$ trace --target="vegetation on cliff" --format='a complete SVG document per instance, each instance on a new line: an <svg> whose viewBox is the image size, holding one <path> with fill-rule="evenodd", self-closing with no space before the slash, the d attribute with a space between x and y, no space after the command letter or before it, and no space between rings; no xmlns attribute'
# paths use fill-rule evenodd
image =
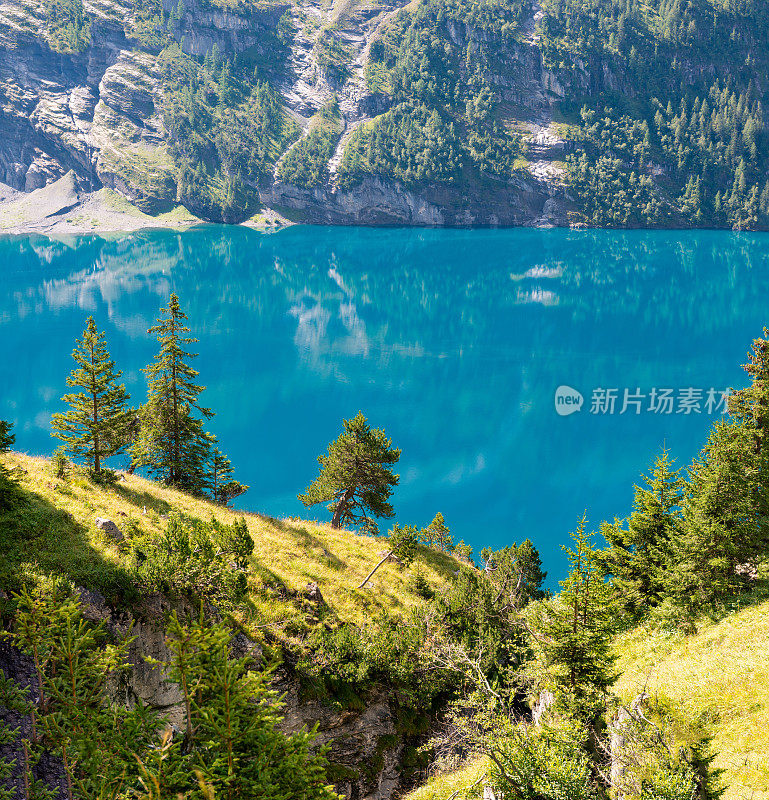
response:
<svg viewBox="0 0 769 800"><path fill-rule="evenodd" d="M542 50L546 65L566 80L566 73L601 68L611 76L601 89L587 98L574 132L575 151L569 158L569 181L587 221L596 226L680 225L730 227L741 229L766 228L769 223L768 143L762 113L766 69L765 52L758 44L769 23L765 5L759 2L732 3L713 0L697 3L582 2L577 0L548 0L542 26Z"/></svg>
<svg viewBox="0 0 769 800"><path fill-rule="evenodd" d="M185 53L175 42L171 42L158 56L163 78L163 119L168 132L170 149L177 171L177 197L192 211L206 217L226 221L254 213L258 207L257 186L272 174L272 169L279 156L297 136L297 127L288 117L278 94L269 82L258 77L258 70L252 62L223 57L215 47L200 61Z"/></svg>
<svg viewBox="0 0 769 800"><path fill-rule="evenodd" d="M47 0L34 15L23 5L23 25L3 23L11 39L22 29L61 58L38 69L66 72L64 64L111 63L105 87L89 76L87 89L107 105L75 99L75 117L94 123L97 134L84 141L86 127L53 124L35 144L51 160L50 175L25 151L8 162L25 164L5 179L22 189L74 169L83 183L112 185L155 212L178 202L203 219L239 223L258 212L261 190L271 185L285 201L305 204L274 181L313 191L313 203L335 205L334 190L351 190L370 177L433 197L443 192L456 220L479 216L470 199L492 188L559 199L558 220L603 227L713 227L749 230L769 228L769 144L765 123L767 10L762 0L542 0L423 0L392 9L375 6L363 13L356 3L313 6L310 12L263 3L215 1L165 6L158 0L118 7L85 5L79 0ZM36 131L32 100L18 104L10 86L12 110ZM232 27L220 35L206 28L210 14L226 14ZM98 150L98 169L82 157L88 146Z"/></svg>

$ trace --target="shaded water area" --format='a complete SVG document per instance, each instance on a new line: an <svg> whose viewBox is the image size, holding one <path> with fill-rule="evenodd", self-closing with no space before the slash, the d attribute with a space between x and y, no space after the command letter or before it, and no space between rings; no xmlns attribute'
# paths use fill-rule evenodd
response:
<svg viewBox="0 0 769 800"><path fill-rule="evenodd" d="M330 518L322 506L307 512L295 497L316 475L316 458L339 432L342 419L362 409L374 426L383 426L402 451L395 502L398 522L425 525L440 510L455 535L479 549L531 538L540 549L552 584L565 570L559 547L585 509L592 524L629 513L634 484L664 443L683 465L695 455L719 411L717 390L744 385L743 363L752 338L769 322L769 235L716 232L628 232L549 230L417 230L295 227L270 235L239 228L207 226L181 233L157 231L107 238L93 236L60 241L37 237L0 238L0 418L15 420L18 450L49 454L56 444L49 436L50 413L59 410L74 341L91 313L102 330L136 404L147 390L142 370L156 350L146 331L172 290L178 293L199 343L196 365L207 388L201 401L218 412L209 425L251 491L237 502L243 508L271 514ZM579 412L560 416L553 401L558 386L576 390L585 398ZM592 406L597 389L616 389L615 405ZM671 389L672 407L660 401L662 389Z"/></svg>

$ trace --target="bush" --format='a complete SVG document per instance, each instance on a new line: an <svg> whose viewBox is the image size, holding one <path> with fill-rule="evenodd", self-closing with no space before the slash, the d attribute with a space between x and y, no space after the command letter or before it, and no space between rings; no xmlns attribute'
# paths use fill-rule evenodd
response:
<svg viewBox="0 0 769 800"><path fill-rule="evenodd" d="M244 519L239 520L231 525L225 525L214 519L207 523L194 519L189 520L175 514L170 517L165 532L158 538L149 536L139 537L133 541L136 579L145 590L180 594L195 598L200 598L228 607L241 601L247 592L247 572L248 560L253 550L253 544Z"/></svg>
<svg viewBox="0 0 769 800"><path fill-rule="evenodd" d="M396 691L393 697L403 706L413 709L429 709L437 695L450 684L450 677L433 666L426 649L423 621L418 611L414 611L411 617L405 620L383 616L368 625L360 627L352 624L343 624L336 628L316 628L305 641L305 651L297 665L297 672L314 686L317 693L356 702L361 694L377 685L390 687Z"/></svg>

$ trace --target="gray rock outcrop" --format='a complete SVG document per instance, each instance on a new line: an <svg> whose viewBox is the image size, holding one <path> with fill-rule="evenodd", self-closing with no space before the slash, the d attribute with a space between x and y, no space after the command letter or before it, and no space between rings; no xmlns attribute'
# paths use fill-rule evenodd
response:
<svg viewBox="0 0 769 800"><path fill-rule="evenodd" d="M226 6L195 0L185 4L173 34L185 51L200 57L216 46L228 59L247 52L269 56L270 36L287 9L296 30L285 67L271 75L290 114L307 132L312 115L334 96L338 97L343 129L329 163L326 183L310 190L276 180L250 187L266 208L298 213L308 222L340 224L446 226L563 225L571 205L563 190L562 149L549 107L567 92L561 78L544 68L535 33L513 44L462 23L449 22L450 40L464 48L490 47L496 52L493 73L488 76L503 102L521 108L521 122L533 149L530 164L509 179L476 184L408 186L381 176L369 177L350 189L341 189L336 181L344 149L358 127L390 108L391 98L368 90L364 74L372 45L406 0L383 0L372 5L339 7L314 0L266 7L244 4ZM91 21L91 45L82 53L53 53L41 33L46 24L44 8L21 0L10 0L0 7L0 180L14 191L33 192L71 175L78 213L67 216L65 206L60 206L55 230L141 227L152 220L136 218L133 226L122 223L100 205L83 214L80 206L91 193L106 186L152 214L177 203L177 168L169 152L168 132L163 122L161 66L157 52L140 46L133 33L134 4L123 0L88 0L84 7ZM317 63L317 38L330 27L352 59L344 76L335 75ZM29 206L20 205L0 225L4 230L48 229ZM596 78L587 68L573 77L576 85ZM165 13L176 12L176 2L164 0ZM604 70L602 80L609 85L616 79Z"/></svg>
<svg viewBox="0 0 769 800"><path fill-rule="evenodd" d="M117 543L121 543L125 541L125 537L117 525L111 520L104 518L97 517L95 521L96 528L102 531L111 539Z"/></svg>

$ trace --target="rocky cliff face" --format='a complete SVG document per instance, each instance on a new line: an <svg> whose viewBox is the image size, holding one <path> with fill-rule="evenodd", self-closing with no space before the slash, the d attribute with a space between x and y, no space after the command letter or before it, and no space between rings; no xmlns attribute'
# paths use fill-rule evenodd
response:
<svg viewBox="0 0 769 800"><path fill-rule="evenodd" d="M303 698L299 682L287 668L277 672L275 687L282 695L285 702L283 728L287 732L318 726L318 745L329 745L330 777L336 784L337 790L348 800L391 800L401 786L401 760L404 744L386 696L375 693L363 699L362 710L341 710L321 701ZM115 635L134 637L128 654L132 668L112 686L112 694L119 701L129 704L139 699L167 716L171 725L180 731L184 726L184 714L181 694L176 684L168 681L162 667L148 664L147 658L167 662L171 656L165 641L164 618L172 607L168 600L158 595L143 599L135 614L110 608L99 593L79 589L84 617L93 622L104 622ZM9 676L16 676L24 686L33 681L30 666L19 653L0 650L0 669L7 663ZM234 657L249 655L259 664L262 659L262 649L240 633L231 642ZM46 766L54 780L58 781L56 764ZM194 613L192 607L175 607L178 613Z"/></svg>
<svg viewBox="0 0 769 800"><path fill-rule="evenodd" d="M28 192L54 181L73 170L82 189L115 188L131 200L144 201L149 208L174 202L176 195L176 169L168 154L167 135L160 110L160 79L157 53L144 49L126 34L137 7L122 0L97 0L84 5L91 24L91 45L82 53L55 53L41 35L47 23L44 6L25 0L10 0L0 6L0 181L16 189ZM258 46L267 26L275 24L275 10L261 14L226 11L188 2L176 33L190 54L203 54L215 47L233 55Z"/></svg>
<svg viewBox="0 0 769 800"><path fill-rule="evenodd" d="M492 82L504 103L517 109L515 122L530 142L530 163L508 180L413 187L375 176L346 191L337 187L337 171L345 148L355 130L388 108L388 97L368 91L364 75L371 47L400 8L403 0L361 5L312 1L257 9L246 4L217 5L203 0L186 3L173 35L185 51L201 57L215 48L228 57L256 52L269 57L270 40L265 35L287 10L293 29L286 64L270 73L288 112L307 134L312 116L335 95L338 99L343 128L327 166L325 183L308 190L273 178L257 187L262 205L290 211L304 221L328 223L436 225L542 225L563 223L568 206L558 162L565 146L552 125L550 106L564 91L554 76L543 69L532 18L529 36L514 49L500 50ZM44 186L73 171L80 191L112 188L152 212L176 203L179 166L169 154L169 137L161 111L162 86L158 50L141 46L130 34L138 6L127 0L87 0L83 8L91 24L90 45L81 53L54 53L43 33L47 26L46 6L33 0L8 0L0 5L0 182L25 193ZM318 41L322 31L332 27L350 64L340 74L320 63ZM485 34L462 25L453 25L450 38L464 47L480 47ZM165 0L166 16L176 7L172 0Z"/></svg>
<svg viewBox="0 0 769 800"><path fill-rule="evenodd" d="M353 55L349 77L338 85L329 85L322 72L313 63L313 52L308 43L294 45L294 50L305 54L295 59L296 84L282 88L288 105L297 115L312 115L336 91L345 128L328 164L328 177L324 185L306 189L276 180L260 194L265 205L301 211L301 219L318 223L382 225L478 226L563 225L571 205L564 186L561 160L568 145L558 134L552 120L552 104L563 98L565 91L554 75L544 68L535 28L538 6L533 6L525 37L510 48L509 43L463 23L448 22L448 34L453 44L463 49L491 48L495 55L495 70L487 77L507 111L506 124L520 128L531 161L507 179L479 181L464 178L458 185L420 185L417 189L378 177L367 178L350 189L340 189L336 175L345 148L356 129L388 109L388 97L370 92L363 77L372 44L401 8L384 4L356 11L337 25Z"/></svg>

